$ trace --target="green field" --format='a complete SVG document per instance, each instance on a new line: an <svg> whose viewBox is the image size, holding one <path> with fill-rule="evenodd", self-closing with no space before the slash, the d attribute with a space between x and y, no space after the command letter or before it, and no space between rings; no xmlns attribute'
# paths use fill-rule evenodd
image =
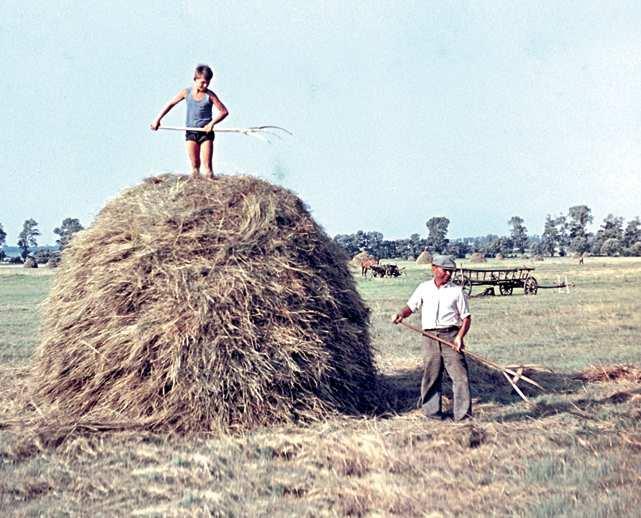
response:
<svg viewBox="0 0 641 518"><path fill-rule="evenodd" d="M474 364L471 368L475 418L467 422L426 422L415 407L420 379L420 337L389 322L421 279L428 277L428 268L404 262L407 274L397 279L357 279L360 292L371 309L371 334L381 375L382 397L380 415L334 419L305 426L284 426L236 436L206 436L186 438L131 432L73 435L51 444L34 436L15 433L9 425L0 429L0 514L62 516L80 514L150 516L315 516L370 515L438 516L459 515L580 516L638 516L641 505L641 261L637 258L588 258L583 266L566 258L530 263L540 284L551 284L566 277L576 285L567 293L552 288L527 297L517 288L512 296L472 298L473 324L466 343L469 350L502 364L538 364L550 370L530 374L547 388L544 393L529 389L530 403L523 402L500 375ZM2 267L0 275L0 422L7 422L16 409L17 396L27 390L26 370L37 341L39 306L51 283L51 271ZM509 260L481 265L505 267L524 264ZM625 363L629 369L612 370Z"/></svg>

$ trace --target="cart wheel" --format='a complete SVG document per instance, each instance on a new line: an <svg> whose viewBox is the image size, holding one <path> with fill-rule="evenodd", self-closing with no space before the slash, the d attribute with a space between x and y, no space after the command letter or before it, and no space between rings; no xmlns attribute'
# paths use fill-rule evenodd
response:
<svg viewBox="0 0 641 518"><path fill-rule="evenodd" d="M464 293L469 297L471 295L472 291L472 282L469 277L463 276L461 285Z"/></svg>
<svg viewBox="0 0 641 518"><path fill-rule="evenodd" d="M534 277L528 277L524 283L524 294L527 295L534 295L537 293L538 289L538 283Z"/></svg>
<svg viewBox="0 0 641 518"><path fill-rule="evenodd" d="M508 296L512 294L513 292L513 286L508 284L500 284L499 286L499 290L501 294L501 295Z"/></svg>

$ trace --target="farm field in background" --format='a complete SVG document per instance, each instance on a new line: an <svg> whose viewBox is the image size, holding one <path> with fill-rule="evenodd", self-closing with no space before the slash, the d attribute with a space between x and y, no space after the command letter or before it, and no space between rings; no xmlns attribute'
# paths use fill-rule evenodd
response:
<svg viewBox="0 0 641 518"><path fill-rule="evenodd" d="M389 323L392 315L402 306L416 285L428 277L429 267L401 262L407 274L397 279L362 278L355 272L359 290L371 310L371 328L385 401L379 415L335 419L307 425L262 429L240 436L180 438L143 432L99 433L69 438L56 447L0 429L0 513L25 515L90 513L145 516L188 515L269 515L277 516L392 515L513 514L531 516L634 516L641 505L641 275L641 258L588 258L581 267L575 259L561 258L536 263L511 260L459 265L473 268L533 266L539 284L552 284L565 277L576 286L567 293L552 288L527 297L517 288L512 296L471 298L473 321L466 347L480 355L503 364L539 364L552 370L531 375L548 389L544 394L525 387L531 403L522 402L500 375L471 364L475 419L462 423L425 421L415 407L420 380L420 336ZM0 419L14 412L16 396L27 389L26 369L37 341L38 307L50 286L52 270L0 267Z"/></svg>

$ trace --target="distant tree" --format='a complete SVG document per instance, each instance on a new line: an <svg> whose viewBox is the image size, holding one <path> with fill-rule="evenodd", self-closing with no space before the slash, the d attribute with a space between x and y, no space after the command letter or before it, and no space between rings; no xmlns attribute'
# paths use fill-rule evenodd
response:
<svg viewBox="0 0 641 518"><path fill-rule="evenodd" d="M569 208L568 213L568 230L569 238L572 239L579 236L587 236L587 225L593 221L593 218L591 214L591 209L585 205L578 205Z"/></svg>
<svg viewBox="0 0 641 518"><path fill-rule="evenodd" d="M446 248L445 252L449 255L453 256L457 258L464 258L468 252L471 252L471 247L467 244L465 240L456 239L449 242Z"/></svg>
<svg viewBox="0 0 641 518"><path fill-rule="evenodd" d="M421 237L418 233L414 233L410 235L409 242L409 249L410 247L409 253L404 255L411 255L417 257L424 250L427 245L427 241Z"/></svg>
<svg viewBox="0 0 641 518"><path fill-rule="evenodd" d="M545 221L544 230L541 236L540 247L540 251L543 251L542 255L554 256L556 250L559 243L559 231L557 227L557 219L553 218L548 214Z"/></svg>
<svg viewBox="0 0 641 518"><path fill-rule="evenodd" d="M2 224L0 222L0 260L4 258L5 257L5 253L3 249L2 249L6 241L6 233L3 228Z"/></svg>
<svg viewBox="0 0 641 518"><path fill-rule="evenodd" d="M430 251L443 252L446 248L449 240L446 238L450 221L445 217L431 217L426 223L428 230L427 246Z"/></svg>
<svg viewBox="0 0 641 518"><path fill-rule="evenodd" d="M621 244L621 241L615 238L607 238L603 243L600 250L600 254L606 256L614 256L619 255L623 252L623 248Z"/></svg>
<svg viewBox="0 0 641 518"><path fill-rule="evenodd" d="M60 236L56 242L59 247L61 251L68 245L73 235L84 228L80 223L78 219L74 218L65 218L62 222L61 226L54 229L54 233Z"/></svg>
<svg viewBox="0 0 641 518"><path fill-rule="evenodd" d="M629 221L624 231L623 236L622 242L623 246L627 248L631 247L634 243L641 242L641 220L637 217ZM0 242L1 240L1 233L0 235Z"/></svg>
<svg viewBox="0 0 641 518"><path fill-rule="evenodd" d="M385 259L394 258L398 256L396 241L392 240L382 240L378 244L375 256L381 259Z"/></svg>
<svg viewBox="0 0 641 518"><path fill-rule="evenodd" d="M569 246L570 242L568 231L568 227L567 218L562 215L557 217L555 221L558 231L558 246L559 256L566 256L566 250Z"/></svg>
<svg viewBox="0 0 641 518"><path fill-rule="evenodd" d="M629 247L629 255L636 256L641 256L641 241L638 241L634 243Z"/></svg>
<svg viewBox="0 0 641 518"><path fill-rule="evenodd" d="M32 255L35 260L37 264L46 264L57 252L53 252L47 248L41 248L37 250Z"/></svg>
<svg viewBox="0 0 641 518"><path fill-rule="evenodd" d="M523 225L524 221L521 217L517 216L513 216L507 223L512 226L510 235L511 243L514 249L517 249L519 253L523 253L527 245L528 239L527 232L527 228ZM502 254L506 252L501 251Z"/></svg>
<svg viewBox="0 0 641 518"><path fill-rule="evenodd" d="M487 234L489 235L471 238L471 243L470 247L472 252L487 253L488 249L492 247L494 242L499 239L499 236L494 234Z"/></svg>
<svg viewBox="0 0 641 518"><path fill-rule="evenodd" d="M590 208L585 205L578 205L569 208L567 220L567 225L568 243L569 249L579 254L587 252L590 248L590 243L592 236L587 230L587 225L593 221Z"/></svg>
<svg viewBox="0 0 641 518"><path fill-rule="evenodd" d="M515 247L511 238L505 236L501 236L491 241L484 246L481 251L485 256L490 257L494 257L498 254L507 255L511 254Z"/></svg>
<svg viewBox="0 0 641 518"><path fill-rule="evenodd" d="M29 254L30 248L34 248L37 247L37 242L36 238L41 234L38 228L38 223L33 219L29 219L24 222L22 231L20 232L18 242L17 244L21 251L21 256L24 261Z"/></svg>
<svg viewBox="0 0 641 518"><path fill-rule="evenodd" d="M361 251L365 251L376 257L382 257L378 254L385 253L382 246L383 240L383 234L375 231L367 232L360 230L353 234L339 234L334 237L334 241L346 251L350 257ZM390 244L385 244L386 249L389 249Z"/></svg>
<svg viewBox="0 0 641 518"><path fill-rule="evenodd" d="M339 234L334 237L334 241L341 247L343 248L349 257L352 257L358 253L359 249L354 234Z"/></svg>
<svg viewBox="0 0 641 518"><path fill-rule="evenodd" d="M623 218L608 214L603 223L597 232L594 238L591 249L592 253L598 255L603 253L603 247L606 241L613 239L619 242L619 246L624 239ZM612 250L612 243L611 242L605 250ZM608 256L613 254L604 254Z"/></svg>

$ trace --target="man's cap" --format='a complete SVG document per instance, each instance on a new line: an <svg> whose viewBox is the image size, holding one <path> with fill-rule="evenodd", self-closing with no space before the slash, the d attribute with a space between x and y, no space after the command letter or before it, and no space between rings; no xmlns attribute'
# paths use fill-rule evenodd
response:
<svg viewBox="0 0 641 518"><path fill-rule="evenodd" d="M431 265L440 267L444 269L456 269L457 267L455 262L451 256L443 255L435 255L432 259Z"/></svg>

